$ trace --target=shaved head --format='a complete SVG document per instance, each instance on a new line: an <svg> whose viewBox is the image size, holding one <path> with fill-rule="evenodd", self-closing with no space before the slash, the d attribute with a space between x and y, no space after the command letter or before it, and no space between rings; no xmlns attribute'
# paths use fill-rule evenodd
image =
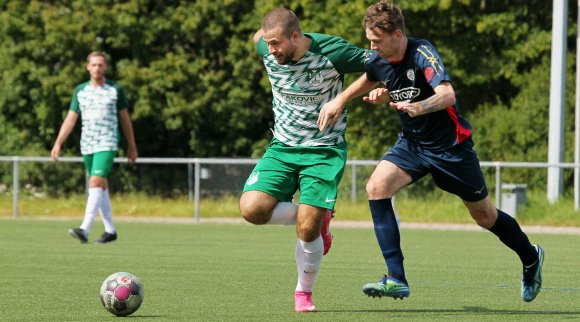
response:
<svg viewBox="0 0 580 322"><path fill-rule="evenodd" d="M301 33L298 19L294 12L288 9L284 8L277 8L268 12L264 18L262 22L261 28L266 32L277 28L281 28L282 34L288 38L295 32Z"/></svg>

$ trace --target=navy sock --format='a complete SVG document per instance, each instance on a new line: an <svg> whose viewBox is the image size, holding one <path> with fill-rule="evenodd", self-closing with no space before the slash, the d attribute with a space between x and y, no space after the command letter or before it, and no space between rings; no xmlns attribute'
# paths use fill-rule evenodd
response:
<svg viewBox="0 0 580 322"><path fill-rule="evenodd" d="M526 266L532 265L539 258L536 250L530 242L526 234L521 229L516 220L502 211L498 209L498 217L494 225L489 230L497 236L504 244L517 253L523 265Z"/></svg>
<svg viewBox="0 0 580 322"><path fill-rule="evenodd" d="M400 245L400 235L398 226L390 198L386 199L376 200L369 200L369 205L374 225L375 234L380 247L388 269L388 275L394 277L402 282L407 283L404 270L403 261L404 259Z"/></svg>

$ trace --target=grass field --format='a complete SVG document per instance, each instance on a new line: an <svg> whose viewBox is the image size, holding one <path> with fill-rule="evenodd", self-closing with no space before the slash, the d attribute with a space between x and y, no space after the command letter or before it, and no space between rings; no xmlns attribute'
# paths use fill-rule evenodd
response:
<svg viewBox="0 0 580 322"><path fill-rule="evenodd" d="M411 297L405 301L367 298L360 291L364 283L378 280L386 270L371 228L334 228L335 240L331 252L324 258L314 295L319 312L314 314L294 313L293 308L293 292L296 281L294 257L295 237L294 228L269 226L118 222L119 241L108 245L81 244L67 235L67 228L78 225L78 221L59 220L55 221L0 219L0 321L104 321L117 319L101 306L98 297L101 282L112 272L129 271L138 276L145 286L145 300L140 309L131 317L143 321L364 321L388 320L423 321L515 321L552 321L580 319L580 258L578 249L580 235L530 234L531 240L545 247L544 288L535 301L525 304L519 296L520 265L516 255L502 245L493 234L481 231L458 231L402 230L402 241L406 259L407 274L411 284ZM90 239L94 241L102 232L102 224L97 221Z"/></svg>

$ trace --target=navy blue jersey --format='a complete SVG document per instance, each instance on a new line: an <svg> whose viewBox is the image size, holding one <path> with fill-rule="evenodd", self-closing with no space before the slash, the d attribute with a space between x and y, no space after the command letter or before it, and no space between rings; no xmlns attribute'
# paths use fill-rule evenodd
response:
<svg viewBox="0 0 580 322"><path fill-rule="evenodd" d="M450 78L446 71L437 51L431 43L423 39L413 38L408 38L408 43L403 59L398 62L389 62L374 51L365 64L368 80L381 82L388 90L391 102L396 102L409 100L413 102L424 100L435 94L434 88L443 82L450 82ZM436 151L446 150L470 138L471 132L471 126L466 119L461 116L457 104L439 111L419 116L411 117L403 111L398 111L402 124L402 130L401 135L410 141L425 148Z"/></svg>

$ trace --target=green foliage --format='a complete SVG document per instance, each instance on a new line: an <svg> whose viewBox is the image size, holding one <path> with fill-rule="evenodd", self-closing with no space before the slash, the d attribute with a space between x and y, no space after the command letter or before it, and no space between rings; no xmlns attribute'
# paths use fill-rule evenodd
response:
<svg viewBox="0 0 580 322"><path fill-rule="evenodd" d="M284 6L296 11L305 32L318 32L338 35L361 47L369 47L361 24L365 10L374 0L357 1L337 0L322 1L300 0L155 1L151 0L105 1L88 0L40 1L3 0L0 5L0 133L3 138L0 155L48 155L68 108L74 86L88 79L84 64L87 54L94 50L103 50L110 55L108 78L118 81L127 90L140 155L151 157L259 157L272 137L269 128L274 125L269 84L251 39L265 13L272 8ZM545 161L547 156L548 102L550 78L551 1L505 0L489 1L481 0L396 0L403 10L409 35L428 39L437 47L452 78L462 112L472 122L478 152L482 160L525 161ZM397 115L386 106L371 106L357 100L349 104L349 151L351 159L376 159L395 142L400 125ZM566 117L566 161L572 161L574 88L574 49L571 42L568 58ZM78 125L65 147L64 155L78 155L80 129ZM569 34L571 41L576 34L576 4L569 3ZM44 180L43 169L36 167L24 176L34 182ZM180 177L179 171L167 174L155 171L143 184L152 184L160 174L170 179ZM68 170L54 169L53 179L79 177ZM505 179L528 180L542 184L546 179L540 174ZM118 182L127 189L138 183L127 177ZM356 74L345 78L345 85L354 81Z"/></svg>

